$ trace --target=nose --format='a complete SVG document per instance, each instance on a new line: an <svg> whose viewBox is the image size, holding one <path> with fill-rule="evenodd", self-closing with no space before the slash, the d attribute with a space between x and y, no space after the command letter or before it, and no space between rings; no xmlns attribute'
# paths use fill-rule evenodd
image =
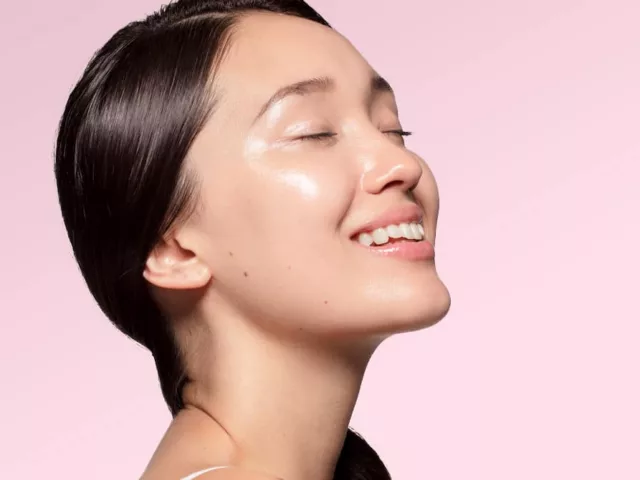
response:
<svg viewBox="0 0 640 480"><path fill-rule="evenodd" d="M417 185L423 173L421 162L418 157L403 146L393 142L387 138L378 143L378 147L373 151L369 151L366 159L364 171L361 177L361 186L364 191L371 194L378 194L387 189L394 187L399 188L406 192L412 191Z"/></svg>

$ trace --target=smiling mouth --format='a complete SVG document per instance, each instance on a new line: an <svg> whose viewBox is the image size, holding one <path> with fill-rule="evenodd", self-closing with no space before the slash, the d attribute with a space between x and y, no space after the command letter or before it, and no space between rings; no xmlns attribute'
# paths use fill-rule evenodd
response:
<svg viewBox="0 0 640 480"><path fill-rule="evenodd" d="M413 222L390 225L385 227L377 228L372 231L362 232L352 237L351 240L359 247L363 250L377 256L389 258L395 258L405 261L432 261L435 257L435 250L433 245L426 237L424 228L421 223Z"/></svg>
<svg viewBox="0 0 640 480"><path fill-rule="evenodd" d="M394 224L378 228L370 232L363 232L357 235L353 239L363 246L368 247L372 247L383 246L403 242L419 242L425 239L425 230L421 223L416 222L406 223Z"/></svg>

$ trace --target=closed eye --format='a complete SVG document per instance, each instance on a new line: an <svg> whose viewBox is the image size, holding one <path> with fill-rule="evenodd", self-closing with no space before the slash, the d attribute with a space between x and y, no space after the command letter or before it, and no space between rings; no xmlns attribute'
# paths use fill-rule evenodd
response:
<svg viewBox="0 0 640 480"><path fill-rule="evenodd" d="M318 133L299 137L299 140L324 140L332 138L338 135L334 132L320 132ZM382 133L393 134L398 135L402 137L412 135L412 132L406 131L399 129L395 130L391 130L385 131Z"/></svg>
<svg viewBox="0 0 640 480"><path fill-rule="evenodd" d="M337 133L331 132L321 132L316 134L306 135L298 138L301 140L324 140L329 139L334 137L338 134Z"/></svg>
<svg viewBox="0 0 640 480"><path fill-rule="evenodd" d="M406 131L399 129L397 130L391 130L383 132L385 133L390 133L398 135L403 137L407 136L412 135L412 132Z"/></svg>

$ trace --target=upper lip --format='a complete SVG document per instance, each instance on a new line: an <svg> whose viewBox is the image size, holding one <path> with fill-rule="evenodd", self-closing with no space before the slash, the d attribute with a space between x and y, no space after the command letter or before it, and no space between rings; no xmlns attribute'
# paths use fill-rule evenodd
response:
<svg viewBox="0 0 640 480"><path fill-rule="evenodd" d="M373 231L378 228L385 227L393 224L397 225L403 223L410 223L414 222L418 223L422 223L423 215L422 211L416 204L408 203L388 209L388 210L378 216L372 218L358 227L350 236L352 238L356 237L360 234L366 232L368 233Z"/></svg>

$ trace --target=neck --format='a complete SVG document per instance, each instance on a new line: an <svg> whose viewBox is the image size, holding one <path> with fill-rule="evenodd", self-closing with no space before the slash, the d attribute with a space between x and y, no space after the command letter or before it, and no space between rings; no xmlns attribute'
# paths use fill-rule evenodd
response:
<svg viewBox="0 0 640 480"><path fill-rule="evenodd" d="M357 350L353 343L346 349L337 346L272 336L242 323L231 326L225 321L224 336L215 331L201 337L199 341L208 343L198 346L197 368L190 368L194 373L192 383L186 391L184 402L203 411L223 428L238 453L236 460L248 468L269 473L281 478L303 478L309 480L328 480L332 479L369 359L377 344L370 344Z"/></svg>

